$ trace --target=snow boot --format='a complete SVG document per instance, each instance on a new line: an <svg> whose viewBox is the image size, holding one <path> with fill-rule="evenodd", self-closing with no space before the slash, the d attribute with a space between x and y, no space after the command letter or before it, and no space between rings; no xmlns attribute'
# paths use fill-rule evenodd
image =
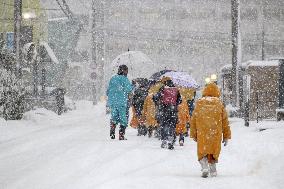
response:
<svg viewBox="0 0 284 189"><path fill-rule="evenodd" d="M152 126L149 126L148 131L148 137L151 138L153 134L153 130Z"/></svg>
<svg viewBox="0 0 284 189"><path fill-rule="evenodd" d="M202 173L202 177L205 178L207 178L209 173L208 162L208 161L207 157L203 157L199 162L201 166L202 170L201 168Z"/></svg>
<svg viewBox="0 0 284 189"><path fill-rule="evenodd" d="M142 136L142 128L140 124L139 123L137 130L138 131L137 136Z"/></svg>
<svg viewBox="0 0 284 189"><path fill-rule="evenodd" d="M217 176L216 163L209 163L209 170L211 177L216 177Z"/></svg>
<svg viewBox="0 0 284 189"><path fill-rule="evenodd" d="M113 123L111 123L110 130L110 135L111 139L115 139L115 133L116 125Z"/></svg>
<svg viewBox="0 0 284 189"><path fill-rule="evenodd" d="M179 145L182 146L184 145L184 138L183 134L180 134L179 139Z"/></svg>
<svg viewBox="0 0 284 189"><path fill-rule="evenodd" d="M142 130L142 135L145 136L146 136L148 131L145 125L143 125L141 126Z"/></svg>
<svg viewBox="0 0 284 189"><path fill-rule="evenodd" d="M165 148L167 144L167 141L166 140L162 140L161 148Z"/></svg>
<svg viewBox="0 0 284 189"><path fill-rule="evenodd" d="M125 137L125 131L126 127L122 126L120 126L119 135L119 140L127 140Z"/></svg>
<svg viewBox="0 0 284 189"><path fill-rule="evenodd" d="M175 134L174 136L169 136L168 139L168 149L173 150L174 148L174 144L175 136L174 138Z"/></svg>
<svg viewBox="0 0 284 189"><path fill-rule="evenodd" d="M168 148L169 150L173 150L174 148L174 147L173 143L168 143Z"/></svg>

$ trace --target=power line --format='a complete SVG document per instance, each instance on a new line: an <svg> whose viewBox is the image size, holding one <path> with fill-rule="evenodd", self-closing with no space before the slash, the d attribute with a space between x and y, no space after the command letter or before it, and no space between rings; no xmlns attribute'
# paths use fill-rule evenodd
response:
<svg viewBox="0 0 284 189"><path fill-rule="evenodd" d="M25 7L21 7L25 9L41 10L46 10L57 11L61 11L61 9L55 9L57 8L51 9L52 8L48 9L50 8L37 8ZM13 6L15 5L7 3L3 2L1 2L2 5L6 5L11 7L15 7Z"/></svg>
<svg viewBox="0 0 284 189"><path fill-rule="evenodd" d="M65 0L62 0L62 4L58 1L60 0L56 0L57 3L64 14L69 18L73 19L73 15L70 9Z"/></svg>

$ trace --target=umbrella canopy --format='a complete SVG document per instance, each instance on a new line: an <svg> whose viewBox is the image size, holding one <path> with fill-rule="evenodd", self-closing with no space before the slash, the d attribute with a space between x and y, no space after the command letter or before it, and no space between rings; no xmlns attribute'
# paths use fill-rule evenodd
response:
<svg viewBox="0 0 284 189"><path fill-rule="evenodd" d="M128 66L128 76L130 79L139 78L148 78L152 75L150 75L151 72L154 68L154 64L152 60L146 55L143 53L139 51L128 51L128 52L121 54L114 59L111 64L113 71L114 75L116 73L119 66L124 64Z"/></svg>
<svg viewBox="0 0 284 189"><path fill-rule="evenodd" d="M192 88L197 89L200 87L193 77L187 73L185 72L168 72L159 77L161 78L164 77L170 77L175 85L182 87L188 88Z"/></svg>
<svg viewBox="0 0 284 189"><path fill-rule="evenodd" d="M150 80L152 80L156 81L160 79L162 75L163 75L168 72L175 72L173 70L169 70L165 69L166 70L162 70L153 74L150 78Z"/></svg>
<svg viewBox="0 0 284 189"><path fill-rule="evenodd" d="M136 83L138 86L142 86L147 87L150 83L148 79L146 78L138 78L131 80Z"/></svg>

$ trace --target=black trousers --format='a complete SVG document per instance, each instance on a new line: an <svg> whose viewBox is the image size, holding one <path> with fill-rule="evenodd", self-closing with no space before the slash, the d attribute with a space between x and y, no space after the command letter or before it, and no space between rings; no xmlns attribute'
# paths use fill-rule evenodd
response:
<svg viewBox="0 0 284 189"><path fill-rule="evenodd" d="M164 106L162 109L161 120L161 139L164 140L168 140L169 142L173 142L175 134L175 130L178 118L177 115L177 108L176 106L168 105L169 106Z"/></svg>

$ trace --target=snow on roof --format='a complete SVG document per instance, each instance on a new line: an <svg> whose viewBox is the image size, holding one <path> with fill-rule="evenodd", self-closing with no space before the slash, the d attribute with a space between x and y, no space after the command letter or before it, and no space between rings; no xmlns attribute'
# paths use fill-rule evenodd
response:
<svg viewBox="0 0 284 189"><path fill-rule="evenodd" d="M40 42L40 45L44 46L49 56L54 63L59 64L59 62L53 51L50 46L49 46L47 42Z"/></svg>
<svg viewBox="0 0 284 189"><path fill-rule="evenodd" d="M272 60L259 61L255 60L250 60L246 62L241 63L241 67L243 68L256 66L263 67L275 66L279 66L279 59L274 59ZM232 64L228 64L224 65L221 69L223 71L228 70L232 68Z"/></svg>
<svg viewBox="0 0 284 189"><path fill-rule="evenodd" d="M284 60L284 57L271 57L273 58L269 58L269 60Z"/></svg>
<svg viewBox="0 0 284 189"><path fill-rule="evenodd" d="M224 70L231 69L232 68L232 64L227 64L223 66L223 68L222 66L220 70Z"/></svg>
<svg viewBox="0 0 284 189"><path fill-rule="evenodd" d="M57 21L68 20L68 18L66 17L60 17L56 18L51 18L47 20L49 21Z"/></svg>
<svg viewBox="0 0 284 189"><path fill-rule="evenodd" d="M260 67L266 67L275 66L279 66L279 61L277 60L273 60L259 61L255 61L252 60L248 61L244 63L242 63L249 67L257 66Z"/></svg>

